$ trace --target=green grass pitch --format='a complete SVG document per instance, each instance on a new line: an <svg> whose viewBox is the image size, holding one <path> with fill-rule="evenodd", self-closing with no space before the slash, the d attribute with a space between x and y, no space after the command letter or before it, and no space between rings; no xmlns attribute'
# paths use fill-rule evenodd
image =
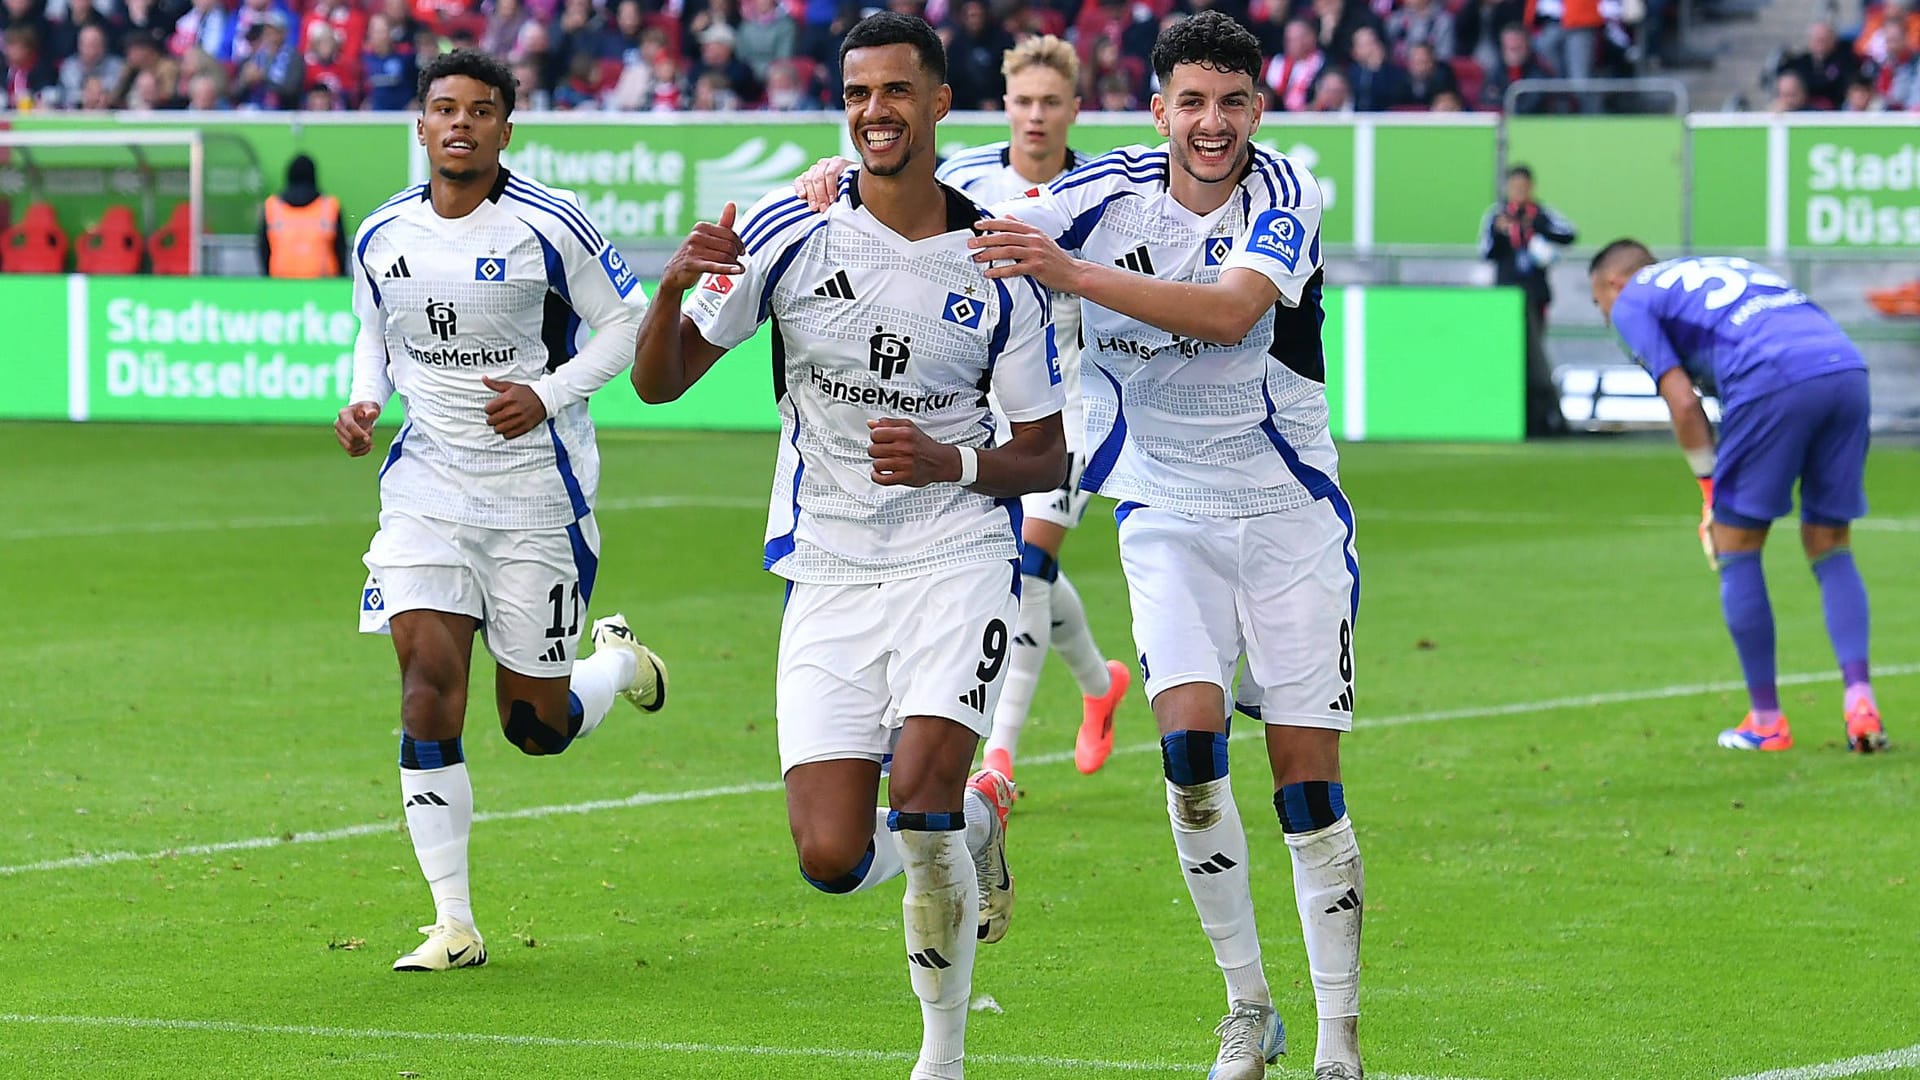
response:
<svg viewBox="0 0 1920 1080"><path fill-rule="evenodd" d="M485 969L412 977L387 970L433 911L402 829L396 775L397 677L387 641L354 633L377 459L346 460L325 429L0 425L0 670L0 1077L469 1077L904 1078L919 1031L900 944L899 886L847 899L815 894L800 881L786 832L771 719L779 584L758 569L772 435L606 434L598 614L620 609L672 661L673 699L657 718L619 709L596 735L557 760L521 758L482 707L465 741L481 812L472 843L474 904L493 957ZM1370 1076L1510 1080L1920 1075L1920 878L1913 821L1920 798L1920 452L1878 447L1868 477L1876 511L1854 543L1873 598L1875 660L1894 753L1866 760L1844 753L1837 684L1813 581L1785 529L1767 559L1796 750L1762 757L1716 750L1712 736L1745 710L1716 592L1695 544L1696 494L1672 445L1654 439L1505 448L1348 446L1342 478L1357 508L1364 582L1356 733L1346 742L1347 791L1369 872L1362 1029ZM1204 1075L1224 994L1172 855L1151 721L1137 694L1120 715L1120 753L1092 779L1068 765L1079 700L1058 663L1049 667L1025 741L1010 855L1021 893L1010 937L981 951L975 989L999 1005L971 1022L969 1076L985 1080ZM1275 1076L1310 1073L1314 1020L1287 865L1261 755L1244 741L1234 753L1270 977L1295 1045ZM1111 515L1099 503L1063 557L1110 655L1132 653Z"/></svg>

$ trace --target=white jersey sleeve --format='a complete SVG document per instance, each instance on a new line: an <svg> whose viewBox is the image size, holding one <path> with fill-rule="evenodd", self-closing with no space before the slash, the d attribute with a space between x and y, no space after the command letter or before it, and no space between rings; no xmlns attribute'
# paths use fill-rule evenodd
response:
<svg viewBox="0 0 1920 1080"><path fill-rule="evenodd" d="M394 393L394 385L390 375L385 316L374 296L370 276L362 260L356 257L352 262L352 308L360 323L353 354L353 380L348 403L370 402L383 407Z"/></svg>
<svg viewBox="0 0 1920 1080"><path fill-rule="evenodd" d="M993 363L991 389L998 405L1010 422L1033 422L1063 411L1064 403L1061 366L1051 314L1051 300L1046 290L1028 277L1000 283L1006 328L991 358Z"/></svg>
<svg viewBox="0 0 1920 1080"><path fill-rule="evenodd" d="M581 402L626 370L632 361L637 332L646 310L646 296L620 253L596 231L558 230L549 241L554 249L547 253L548 260L559 259L559 273L552 275L559 298L567 304L592 335L570 360L531 384L550 416L573 404ZM577 197L570 191L551 189L553 196L580 213ZM589 249L583 237L596 242L597 250Z"/></svg>
<svg viewBox="0 0 1920 1080"><path fill-rule="evenodd" d="M728 351L750 338L770 315L769 282L775 268L801 237L824 221L824 216L815 213L785 186L765 196L750 209L735 230L746 250L741 262L745 272L731 276L707 274L696 289L684 313L709 343Z"/></svg>
<svg viewBox="0 0 1920 1080"><path fill-rule="evenodd" d="M1308 284L1322 267L1320 232L1322 200L1319 184L1305 167L1288 162L1276 177L1277 184L1295 189L1275 200L1281 204L1257 212L1223 264L1222 272L1237 268L1251 269L1272 281L1287 307L1299 307Z"/></svg>

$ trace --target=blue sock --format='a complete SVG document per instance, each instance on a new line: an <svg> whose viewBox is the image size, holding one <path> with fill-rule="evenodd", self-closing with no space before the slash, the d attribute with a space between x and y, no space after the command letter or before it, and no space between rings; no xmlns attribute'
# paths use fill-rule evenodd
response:
<svg viewBox="0 0 1920 1080"><path fill-rule="evenodd" d="M1847 686L1849 699L1858 695L1868 682L1869 606L1866 591L1849 547L1837 547L1814 562L1811 566L1820 586L1827 629Z"/></svg>
<svg viewBox="0 0 1920 1080"><path fill-rule="evenodd" d="M1224 733L1194 730L1170 732L1162 737L1163 767L1166 779L1177 786L1186 787L1212 782L1228 775L1228 736Z"/></svg>
<svg viewBox="0 0 1920 1080"><path fill-rule="evenodd" d="M403 769L426 770L444 768L464 762L462 742L459 737L446 740L417 740L403 733L400 745L400 764Z"/></svg>
<svg viewBox="0 0 1920 1080"><path fill-rule="evenodd" d="M1275 793L1274 802L1285 834L1316 832L1336 824L1346 813L1342 783L1330 781L1308 781L1285 785Z"/></svg>
<svg viewBox="0 0 1920 1080"><path fill-rule="evenodd" d="M1752 710L1764 721L1780 712L1776 681L1775 632L1760 551L1728 553L1719 557L1723 613L1738 655L1750 697Z"/></svg>

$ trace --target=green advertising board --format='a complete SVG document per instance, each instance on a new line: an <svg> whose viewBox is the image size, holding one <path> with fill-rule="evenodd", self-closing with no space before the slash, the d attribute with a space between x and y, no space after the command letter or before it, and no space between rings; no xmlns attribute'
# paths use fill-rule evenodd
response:
<svg viewBox="0 0 1920 1080"><path fill-rule="evenodd" d="M1870 249L1902 252L1911 259L1920 247L1920 126L1911 123L1898 127L1796 127L1787 129L1787 245L1795 250Z"/></svg>
<svg viewBox="0 0 1920 1080"><path fill-rule="evenodd" d="M0 278L0 305L39 312L13 366L16 392L0 403L0 417L105 421L329 424L350 393L356 324L346 282L18 275ZM1521 436L1521 326L1518 294L1515 290L1373 287L1327 290L1324 338L1333 433L1340 438L1516 440ZM606 387L590 404L595 420L605 428L768 430L777 427L770 332L766 329L731 352L681 400L666 406L646 406L623 384ZM398 423L398 406L388 408L382 425Z"/></svg>

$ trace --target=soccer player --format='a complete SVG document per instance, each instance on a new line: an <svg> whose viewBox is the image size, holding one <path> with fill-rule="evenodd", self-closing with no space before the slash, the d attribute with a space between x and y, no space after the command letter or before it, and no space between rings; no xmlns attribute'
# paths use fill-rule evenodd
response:
<svg viewBox="0 0 1920 1080"><path fill-rule="evenodd" d="M1359 951L1365 880L1340 781L1339 741L1353 720L1353 626L1360 591L1351 506L1339 488L1324 387L1319 186L1304 167L1250 144L1261 118L1259 42L1227 15L1206 11L1165 29L1151 54L1161 88L1151 105L1166 146L1121 148L1074 171L982 227L992 234L972 241L991 279L1023 274L1083 299L1083 358L1092 362L1085 395L1091 454L1081 486L1119 499L1120 544L1145 686L1160 732L1176 852L1229 993L1214 1080L1258 1079L1284 1049L1285 1035L1264 974L1250 893L1247 842L1228 779L1227 726L1235 667L1245 657L1241 697L1258 699L1318 1009L1316 1080L1356 1080L1362 1074L1357 1032Z"/></svg>
<svg viewBox="0 0 1920 1080"><path fill-rule="evenodd" d="M848 129L863 166L843 179L824 216L784 189L762 199L735 228L731 204L716 224L699 224L669 262L640 334L632 382L648 402L672 401L769 318L774 322L775 387L783 420L763 565L789 582L778 657L776 717L789 820L803 875L812 886L835 895L863 891L905 873L904 939L925 1028L913 1080L960 1080L975 945L1004 935L1014 896L1003 844L1012 784L991 768L967 775L1004 680L1019 591L1019 496L1056 487L1066 472L1061 389L1045 290L1028 281L989 281L965 245L984 213L968 198L935 182L935 124L949 109L945 51L933 29L917 18L885 11L858 22L840 45ZM989 390L1010 422L1011 439L994 446ZM892 751L888 811L877 811L882 762Z"/></svg>
<svg viewBox="0 0 1920 1080"><path fill-rule="evenodd" d="M1012 779L1020 734L1028 716L1049 645L1062 656L1083 694L1083 717L1076 739L1075 763L1083 774L1098 771L1112 751L1114 713L1132 682L1126 663L1105 658L1094 641L1080 596L1057 562L1066 533L1078 524L1091 497L1077 483L1086 460L1085 427L1080 395L1079 299L1055 293L1053 315L1066 403L1063 413L1070 474L1058 490L1023 497L1022 589L1008 673L986 746L985 764ZM1069 130L1078 113L1078 60L1071 45L1051 35L1028 39L1005 54L1002 68L1007 87L1004 100L1012 139L968 150L947 160L935 175L983 206L1003 202L1052 181L1086 160L1067 145Z"/></svg>
<svg viewBox="0 0 1920 1080"><path fill-rule="evenodd" d="M1788 720L1780 708L1775 673L1775 629L1760 556L1772 523L1792 509L1794 484L1799 483L1802 546L1821 590L1827 630L1845 681L1844 718L1848 749L1865 754L1885 749L1887 740L1869 679L1869 601L1850 548L1850 523L1867 512L1863 473L1869 441L1869 382L1864 357L1829 316L1779 274L1740 258L1682 258L1661 262L1635 239L1619 239L1602 248L1588 267L1593 299L1634 358L1651 374L1668 406L1676 438L1704 493L1702 538L1720 577L1723 612L1747 682L1751 710L1739 725L1718 735L1719 746L1739 750L1784 751L1794 743ZM1722 411L1718 449L1695 386L1717 391Z"/></svg>
<svg viewBox="0 0 1920 1080"><path fill-rule="evenodd" d="M599 540L592 508L600 464L586 398L627 367L645 303L633 274L582 213L575 196L510 174L498 161L512 134L515 82L505 65L483 54L457 50L434 59L419 75L417 134L433 172L428 182L404 191L367 216L353 245L354 307L360 321L351 402L335 420L336 439L351 456L369 453L374 420L397 389L408 417L380 466L380 525L363 560L370 572L361 599L361 630L391 633L401 672L401 785L408 830L437 908L425 942L393 964L397 971L431 971L484 964L487 951L472 914L467 855L474 796L461 749L473 636L481 630L495 662L498 715L508 741L528 755L558 754L602 722L617 694L646 711L661 708L668 688L665 667L616 614L594 624L595 653L575 661L579 632L596 580Z"/></svg>

